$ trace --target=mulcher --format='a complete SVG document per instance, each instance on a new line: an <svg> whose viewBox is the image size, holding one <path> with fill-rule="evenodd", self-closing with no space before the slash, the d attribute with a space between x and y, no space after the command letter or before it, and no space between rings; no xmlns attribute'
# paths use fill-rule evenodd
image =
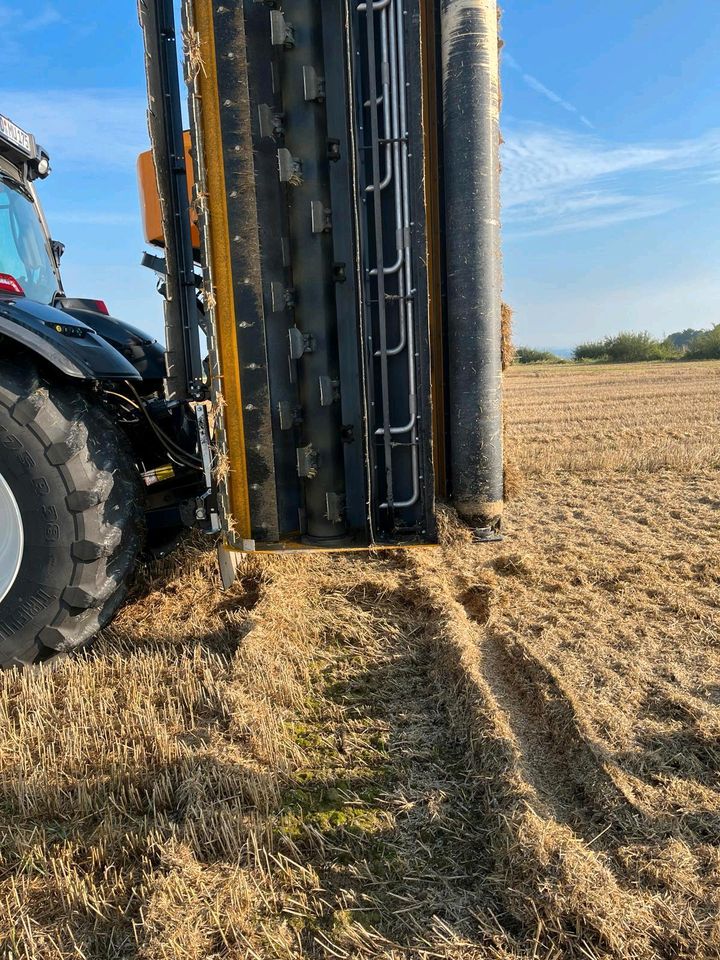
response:
<svg viewBox="0 0 720 960"><path fill-rule="evenodd" d="M203 0L139 0L145 48L151 151L138 162L147 242L155 248L143 261L156 272L165 310L165 345L109 315L103 302L66 296L59 269L63 246L51 238L35 188L50 172L50 158L27 132L0 115L0 664L36 664L84 645L120 608L139 551L166 553L189 526L217 535L223 580L231 583L237 555L250 551L346 550L430 545L436 541L436 497L448 498L482 541L499 536L503 496L499 218L499 96L496 0L243 0L225 5ZM190 130L183 130L183 98L187 97ZM175 36L177 18L182 20L182 52Z"/></svg>

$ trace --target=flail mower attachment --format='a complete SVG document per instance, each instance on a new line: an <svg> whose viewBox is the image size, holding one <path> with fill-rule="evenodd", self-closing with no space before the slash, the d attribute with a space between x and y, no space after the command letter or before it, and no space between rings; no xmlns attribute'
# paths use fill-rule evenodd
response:
<svg viewBox="0 0 720 960"><path fill-rule="evenodd" d="M150 97L159 115L151 125L168 268L194 259L202 270L201 297L209 339L209 386L216 421L217 460L215 474L227 542L232 549L349 548L435 542L435 495L451 497L464 519L487 534L499 526L503 495L501 410L497 8L494 0L237 0L184 0L182 7L185 71L189 94L192 211L176 174L184 164L179 91L166 72L155 70L162 45L174 43L172 0L141 0L141 10L160 20L155 43L146 27ZM199 229L200 248L191 253L190 211ZM167 112L174 112L173 137L167 137ZM185 332L193 321L175 320ZM189 286L185 276L175 300Z"/></svg>

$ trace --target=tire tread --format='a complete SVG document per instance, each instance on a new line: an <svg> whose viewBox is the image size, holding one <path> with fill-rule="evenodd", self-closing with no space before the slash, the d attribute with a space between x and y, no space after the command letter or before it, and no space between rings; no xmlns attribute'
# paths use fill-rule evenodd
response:
<svg viewBox="0 0 720 960"><path fill-rule="evenodd" d="M142 543L143 522L142 491L139 475L127 440L108 415L79 388L57 381L46 381L33 366L21 367L0 359L0 402L19 426L31 431L42 444L47 462L61 472L68 493L62 506L74 516L75 540L67 545L72 564L72 577L60 599L58 612L30 646L18 637L20 647L0 655L2 665L43 662L56 653L66 653L86 645L110 620L122 602Z"/></svg>

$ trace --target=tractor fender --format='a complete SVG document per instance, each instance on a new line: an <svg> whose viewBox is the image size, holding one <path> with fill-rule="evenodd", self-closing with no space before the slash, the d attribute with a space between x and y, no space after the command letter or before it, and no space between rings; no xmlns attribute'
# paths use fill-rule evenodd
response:
<svg viewBox="0 0 720 960"><path fill-rule="evenodd" d="M132 364L116 349L95 333L94 329L82 321L44 304L22 298L4 299L0 300L0 342L5 339L15 342L33 354L49 363L67 376L84 380L138 380L143 378Z"/></svg>
<svg viewBox="0 0 720 960"><path fill-rule="evenodd" d="M82 321L94 330L97 335L112 346L126 358L141 375L144 381L163 381L166 376L165 346L150 335L126 322L106 314L98 312L90 306L91 301L63 298L55 301L55 306L66 314Z"/></svg>

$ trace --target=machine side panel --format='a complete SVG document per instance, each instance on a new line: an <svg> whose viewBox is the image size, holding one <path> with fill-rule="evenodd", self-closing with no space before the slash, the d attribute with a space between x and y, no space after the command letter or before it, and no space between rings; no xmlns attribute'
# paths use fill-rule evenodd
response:
<svg viewBox="0 0 720 960"><path fill-rule="evenodd" d="M247 73L244 12L240 5L214 5L219 103L232 274L237 328L238 367L242 391L242 411L232 411L244 419L246 469L248 476L252 540L275 541L280 539L275 481L274 451L262 281L262 267L253 147L249 82Z"/></svg>
<svg viewBox="0 0 720 960"><path fill-rule="evenodd" d="M303 499L297 471L297 420L300 404L297 381L289 353L289 334L295 322L294 307L295 294L292 271L287 254L289 247L289 229L285 188L280 179L278 149L283 145L284 127L282 100L276 84L278 54L272 44L267 5L245 2L246 49L251 52L247 59L248 85L259 243L259 254L262 258L261 276L273 450L280 539L298 536Z"/></svg>
<svg viewBox="0 0 720 960"><path fill-rule="evenodd" d="M350 529L363 530L368 526L368 501L369 491L368 470L366 393L364 381L363 344L361 315L362 307L358 295L358 271L360 256L358 243L357 174L353 144L354 135L349 66L352 62L347 4L332 0L322 0L322 12L325 74L325 90L329 140L333 154L330 170L331 203L333 216L334 275L338 330L342 417L346 481L346 513Z"/></svg>
<svg viewBox="0 0 720 960"><path fill-rule="evenodd" d="M429 30L420 15L433 1L285 0L283 5L247 0L231 5L185 0L188 21L186 67L190 77L197 206L202 235L214 389L226 473L221 478L223 513L236 521L228 539L234 549L357 549L368 543L405 546L435 542L435 466L433 462L433 346L442 335L442 309L438 265L438 197L430 215L430 182L438 173L431 132L433 83L425 80Z"/></svg>
<svg viewBox="0 0 720 960"><path fill-rule="evenodd" d="M423 82L425 46L420 4L413 4L412 13L405 17L406 47L410 52L406 67L408 104L409 173L408 184L411 194L411 218L413 269L415 279L414 290L418 306L415 317L416 333L418 439L420 472L419 481L421 492L418 519L422 539L436 540L437 534L435 518L436 462L438 452L434 447L433 393L432 386L435 369L432 362L431 337L439 321L430 267L438 253L428 201L428 194L433 185L426 179L436 174L431 165L431 132L425 126L425 101L428 91Z"/></svg>
<svg viewBox="0 0 720 960"><path fill-rule="evenodd" d="M425 187L425 154L419 5L393 0L372 5L361 0L351 0L352 77L357 141L355 145L361 206L360 231L360 273L362 284L363 324L371 473L370 513L373 536L377 542L428 542L435 538L430 345L429 339L428 246Z"/></svg>
<svg viewBox="0 0 720 960"><path fill-rule="evenodd" d="M278 541L279 535L264 313L249 95L245 50L245 25L242 7L217 6L209 0L191 0L191 26L198 43L191 113L195 119L195 139L202 141L202 159L198 162L196 190L205 240L205 261L209 268L210 297L214 315L211 320L217 352L213 387L217 410L222 419L227 461L221 481L227 492L226 524L231 542L240 544L249 540ZM193 58L188 58L188 68L193 71Z"/></svg>

